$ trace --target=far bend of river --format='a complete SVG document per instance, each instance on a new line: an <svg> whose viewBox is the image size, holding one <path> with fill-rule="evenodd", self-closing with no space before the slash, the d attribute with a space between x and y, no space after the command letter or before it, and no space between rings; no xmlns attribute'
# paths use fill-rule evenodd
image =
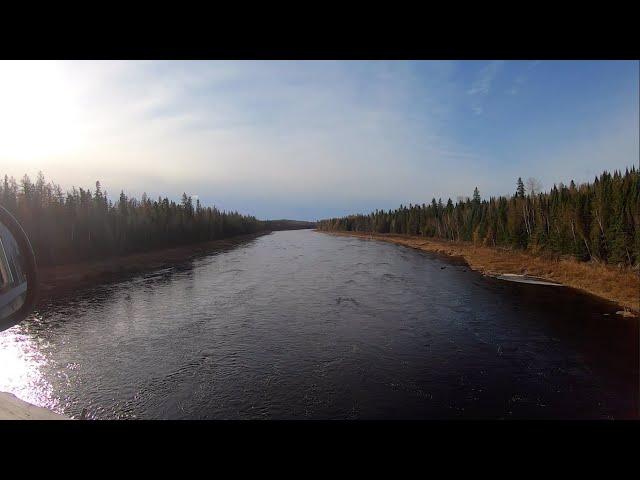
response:
<svg viewBox="0 0 640 480"><path fill-rule="evenodd" d="M84 290L41 309L32 319L0 334L0 391L9 391L26 400L78 418L85 407L89 418L190 419L278 419L639 418L638 319L620 317L613 305L566 288L513 283L485 277L443 257L387 243L306 231L277 232L175 267Z"/></svg>

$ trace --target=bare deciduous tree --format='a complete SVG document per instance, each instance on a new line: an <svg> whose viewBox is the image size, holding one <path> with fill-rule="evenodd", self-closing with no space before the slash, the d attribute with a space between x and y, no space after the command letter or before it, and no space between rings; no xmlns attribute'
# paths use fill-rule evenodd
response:
<svg viewBox="0 0 640 480"><path fill-rule="evenodd" d="M530 196L534 196L542 191L542 185L541 181L535 178L531 177L529 177L526 182L526 188L527 192Z"/></svg>

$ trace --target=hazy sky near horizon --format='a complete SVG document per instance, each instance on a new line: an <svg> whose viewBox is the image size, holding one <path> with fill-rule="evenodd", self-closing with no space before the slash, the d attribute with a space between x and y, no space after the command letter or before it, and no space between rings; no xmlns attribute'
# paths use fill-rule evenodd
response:
<svg viewBox="0 0 640 480"><path fill-rule="evenodd" d="M588 181L603 170L623 169L639 162L639 66L637 61L373 61L369 62L335 61L164 61L160 62L0 61L0 173L20 178L27 172L33 179L38 171L64 187L93 187L98 179L114 201L122 188L129 195L167 196L177 201L183 192L200 198L202 203L267 218L317 219L413 203L470 195L476 185L483 197L513 193L517 177L538 177L545 189L558 182Z"/></svg>

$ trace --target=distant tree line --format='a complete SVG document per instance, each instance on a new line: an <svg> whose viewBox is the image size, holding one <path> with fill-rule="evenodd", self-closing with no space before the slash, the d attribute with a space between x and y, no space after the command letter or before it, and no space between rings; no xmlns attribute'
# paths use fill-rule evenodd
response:
<svg viewBox="0 0 640 480"><path fill-rule="evenodd" d="M472 198L459 198L455 205L450 198L446 203L434 198L430 204L402 206L395 210L384 211L378 210L368 215L352 215L342 218L333 218L318 222L318 229L328 231L336 230L417 235L455 241L467 241L490 246L503 246L570 255L581 260L595 260L613 264L637 266L640 262L640 173L634 166L623 174L617 170L612 174L605 171L591 183L576 185L572 180L568 186L560 183L547 192L540 192L540 183L530 178L526 188L522 179L518 179L515 193L511 196L500 196L482 200L479 191L475 189Z"/></svg>
<svg viewBox="0 0 640 480"><path fill-rule="evenodd" d="M271 231L288 230L308 229L315 228L316 226L315 222L302 221L296 220L281 219L279 220L265 220L264 223L267 229Z"/></svg>
<svg viewBox="0 0 640 480"><path fill-rule="evenodd" d="M214 207L202 207L199 200L194 201L184 193L181 202L177 203L166 198L150 199L145 193L140 200L128 197L122 191L116 201L112 202L97 181L94 190L79 188L64 192L59 185L45 181L43 174L39 173L34 183L26 174L19 183L5 175L0 184L0 204L10 211L19 221L29 236L39 265L55 265L97 259L160 248L177 246L267 230L266 225L255 217L242 215L236 212L221 211Z"/></svg>

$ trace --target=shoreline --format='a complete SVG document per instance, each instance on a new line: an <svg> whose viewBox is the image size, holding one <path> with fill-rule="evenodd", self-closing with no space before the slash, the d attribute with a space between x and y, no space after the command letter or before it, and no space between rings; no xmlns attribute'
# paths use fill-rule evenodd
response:
<svg viewBox="0 0 640 480"><path fill-rule="evenodd" d="M4 392L0 392L0 420L71 420L71 418L56 413L46 408L36 406L19 398L12 393Z"/></svg>
<svg viewBox="0 0 640 480"><path fill-rule="evenodd" d="M39 267L39 293L38 304L42 304L58 296L62 296L75 290L122 279L127 276L142 273L180 264L201 256L231 248L272 232L266 231L252 234L241 235L205 242L120 256L99 260L55 266Z"/></svg>
<svg viewBox="0 0 640 480"><path fill-rule="evenodd" d="M496 277L500 275L522 275L533 276L579 290L615 303L625 310L631 310L636 318L640 309L640 275L629 268L621 269L606 265L567 259L555 259L533 254L529 252L496 247L476 246L469 242L451 242L424 237L393 234L374 234L361 232L329 231L314 230L320 233L339 236L347 236L388 242L428 252L443 254L449 257L463 259L470 268L485 275Z"/></svg>

